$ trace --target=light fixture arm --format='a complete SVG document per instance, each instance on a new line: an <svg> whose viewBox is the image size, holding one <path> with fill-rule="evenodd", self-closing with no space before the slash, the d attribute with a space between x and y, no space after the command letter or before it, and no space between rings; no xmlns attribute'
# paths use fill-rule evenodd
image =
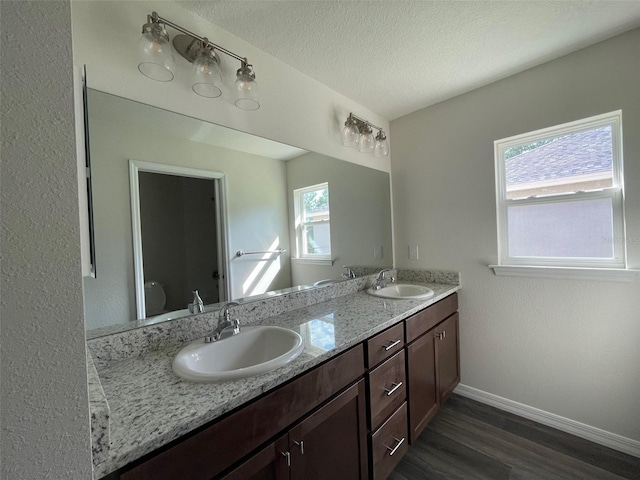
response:
<svg viewBox="0 0 640 480"><path fill-rule="evenodd" d="M372 123L357 116L352 113L350 113L349 118L354 119L360 128L361 125L369 125L369 126L374 128L380 132L384 132L384 130L380 127L373 124Z"/></svg>
<svg viewBox="0 0 640 480"><path fill-rule="evenodd" d="M203 47L210 47L217 51L221 52L241 62L242 66L249 66L246 57L243 57L214 43L209 41L206 37L202 37L158 15L158 13L154 11L151 15L147 15L148 23L160 23L170 27L201 42Z"/></svg>

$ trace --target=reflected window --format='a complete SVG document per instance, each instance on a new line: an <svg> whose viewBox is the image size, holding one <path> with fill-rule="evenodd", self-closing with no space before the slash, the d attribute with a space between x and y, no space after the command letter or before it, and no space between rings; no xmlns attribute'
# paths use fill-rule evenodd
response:
<svg viewBox="0 0 640 480"><path fill-rule="evenodd" d="M317 259L331 259L329 188L328 183L316 185L294 190L294 204L296 219L296 242L298 258Z"/></svg>
<svg viewBox="0 0 640 480"><path fill-rule="evenodd" d="M320 318L312 320L301 325L301 334L305 341L307 353L312 353L321 354L335 348L335 329L333 321L333 314L331 314Z"/></svg>

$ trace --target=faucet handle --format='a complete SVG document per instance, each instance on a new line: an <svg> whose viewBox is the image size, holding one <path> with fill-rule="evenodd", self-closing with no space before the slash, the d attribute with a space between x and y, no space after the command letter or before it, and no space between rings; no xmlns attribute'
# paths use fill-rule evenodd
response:
<svg viewBox="0 0 640 480"><path fill-rule="evenodd" d="M356 275L352 268L349 266L346 265L342 267L345 271L342 275L341 274L342 278L351 279L356 278Z"/></svg>

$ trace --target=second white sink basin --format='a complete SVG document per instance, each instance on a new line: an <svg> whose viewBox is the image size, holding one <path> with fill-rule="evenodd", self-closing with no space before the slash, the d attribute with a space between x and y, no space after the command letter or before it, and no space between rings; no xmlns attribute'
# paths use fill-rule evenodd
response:
<svg viewBox="0 0 640 480"><path fill-rule="evenodd" d="M366 291L371 295L391 299L427 299L433 296L434 294L433 290L423 286L410 284L391 284L387 286L379 289L370 288Z"/></svg>
<svg viewBox="0 0 640 480"><path fill-rule="evenodd" d="M274 326L250 326L241 328L241 333L215 342L205 343L203 338L191 343L178 352L172 364L173 370L177 375L184 379L196 382L210 382L243 378L260 374L282 366L297 358L304 349L304 343L302 338L298 333L288 329Z"/></svg>

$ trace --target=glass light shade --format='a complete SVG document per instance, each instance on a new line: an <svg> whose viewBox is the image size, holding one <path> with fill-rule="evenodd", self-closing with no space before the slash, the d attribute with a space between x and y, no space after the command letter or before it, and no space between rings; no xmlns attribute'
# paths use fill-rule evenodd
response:
<svg viewBox="0 0 640 480"><path fill-rule="evenodd" d="M374 154L375 157L383 157L388 156L389 152L389 145L385 135L381 130L375 137Z"/></svg>
<svg viewBox="0 0 640 480"><path fill-rule="evenodd" d="M138 68L142 74L151 79L162 82L168 82L174 79L174 62L168 35L163 25L156 23L147 23L143 28L143 34L138 43L138 49L140 60Z"/></svg>
<svg viewBox="0 0 640 480"><path fill-rule="evenodd" d="M259 109L260 105L258 85L255 80L255 76L248 65L243 65L237 72L237 79L235 83L235 88L236 96L235 105L240 109L250 111Z"/></svg>
<svg viewBox="0 0 640 480"><path fill-rule="evenodd" d="M361 153L370 153L374 151L375 139L371 129L367 124L363 130L361 134L359 139L358 148Z"/></svg>
<svg viewBox="0 0 640 480"><path fill-rule="evenodd" d="M357 125L353 120L353 122L348 118L342 131L342 145L346 147L350 147L357 148L358 144L360 133L359 129Z"/></svg>
<svg viewBox="0 0 640 480"><path fill-rule="evenodd" d="M193 64L194 83L192 88L195 93L201 96L209 98L218 98L222 93L221 87L222 83L222 74L218 62L211 49L202 48L197 54Z"/></svg>

